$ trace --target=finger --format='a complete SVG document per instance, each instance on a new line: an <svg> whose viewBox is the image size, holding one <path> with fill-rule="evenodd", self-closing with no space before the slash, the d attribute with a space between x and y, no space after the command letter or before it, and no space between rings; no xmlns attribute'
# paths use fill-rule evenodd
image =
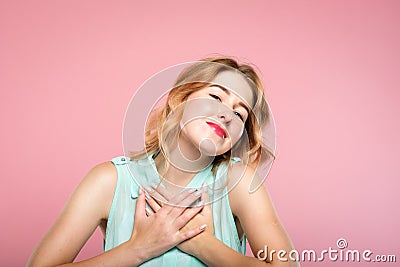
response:
<svg viewBox="0 0 400 267"><path fill-rule="evenodd" d="M162 206L169 201L167 200L169 199L164 198L163 196L153 189L151 189L151 193L150 191L151 196L156 203L161 207Z"/></svg>
<svg viewBox="0 0 400 267"><path fill-rule="evenodd" d="M155 201L147 191L144 191L145 195L145 197L146 201L151 208L154 212L157 212L161 207L157 201Z"/></svg>
<svg viewBox="0 0 400 267"><path fill-rule="evenodd" d="M146 207L145 210L146 215L149 216L153 214L154 214L153 210L149 209L151 208Z"/></svg>
<svg viewBox="0 0 400 267"><path fill-rule="evenodd" d="M174 223L178 230L182 228L194 217L199 213L200 213L203 208L203 203L201 202L192 208L185 209L185 210L180 216L175 219Z"/></svg>
<svg viewBox="0 0 400 267"><path fill-rule="evenodd" d="M201 200L206 204L210 204L210 200L209 195L207 189L208 188L202 187L201 190L202 194L201 196Z"/></svg>
<svg viewBox="0 0 400 267"><path fill-rule="evenodd" d="M167 201L163 201L166 202L171 199L172 199L175 194L166 188L161 184L157 185L152 186L152 189L154 189L155 193L162 199Z"/></svg>
<svg viewBox="0 0 400 267"><path fill-rule="evenodd" d="M192 190L188 190L188 195L180 200L179 202L175 203L174 204L175 207L169 211L170 216L175 217L175 218L179 216L197 200L201 197L202 192L201 191L190 189Z"/></svg>
<svg viewBox="0 0 400 267"><path fill-rule="evenodd" d="M204 204L204 207L202 211L201 212L202 214L206 214L211 213L211 207L210 198L208 192L206 188L202 188L202 191L201 200Z"/></svg>
<svg viewBox="0 0 400 267"><path fill-rule="evenodd" d="M172 198L169 202L164 205L162 209L159 210L161 211L165 214L169 214L172 218L170 219L173 219L179 216L184 210L186 208L197 199L201 196L197 193L195 196L196 189L190 189L188 190L186 189Z"/></svg>
<svg viewBox="0 0 400 267"><path fill-rule="evenodd" d="M192 238L197 235L201 233L206 229L207 226L206 223L195 228L180 233L178 238L179 242L180 243L191 238Z"/></svg>
<svg viewBox="0 0 400 267"><path fill-rule="evenodd" d="M146 210L145 212L146 207L146 203L144 193L142 188L140 188L139 191L139 195L136 202L136 209L135 213L134 220L137 221L143 220L146 216Z"/></svg>

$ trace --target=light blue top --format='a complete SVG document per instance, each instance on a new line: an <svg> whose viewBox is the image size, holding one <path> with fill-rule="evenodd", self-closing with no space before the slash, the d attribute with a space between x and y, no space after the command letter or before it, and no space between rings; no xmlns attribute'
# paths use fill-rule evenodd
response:
<svg viewBox="0 0 400 267"><path fill-rule="evenodd" d="M118 177L116 188L107 224L104 250L107 251L127 241L131 236L134 223L134 215L139 189L136 177L140 175L141 179L146 179L154 181L154 177L158 177L153 159L150 155L146 160L131 160L127 157L118 157L111 160L117 169ZM209 189L214 226L214 235L226 245L240 253L245 254L246 246L246 237L240 240L237 231L229 202L226 185L218 194L213 194ZM201 261L194 257L181 251L175 247L161 255L142 264L141 266L174 267L174 266L187 267L206 266ZM215 175L211 171L211 165L198 173L187 186L192 187L200 188L203 183L207 181L216 181L222 184L226 181L227 168L227 164L220 164ZM232 159L231 164L238 161L237 159Z"/></svg>

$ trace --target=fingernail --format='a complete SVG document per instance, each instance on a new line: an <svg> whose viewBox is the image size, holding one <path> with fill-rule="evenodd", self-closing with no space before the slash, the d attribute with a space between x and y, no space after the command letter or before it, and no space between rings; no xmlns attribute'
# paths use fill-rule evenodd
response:
<svg viewBox="0 0 400 267"><path fill-rule="evenodd" d="M147 215L153 214L152 213L152 211L148 208L146 206L145 210Z"/></svg>
<svg viewBox="0 0 400 267"><path fill-rule="evenodd" d="M156 188L160 185L158 184L153 183L149 186L154 189L158 189Z"/></svg>
<svg viewBox="0 0 400 267"><path fill-rule="evenodd" d="M144 191L145 195L145 196L146 199L150 199L151 198L150 194L146 191Z"/></svg>
<svg viewBox="0 0 400 267"><path fill-rule="evenodd" d="M200 207L203 206L204 202L205 201L201 201L197 203L199 204L196 205L196 207Z"/></svg>
<svg viewBox="0 0 400 267"><path fill-rule="evenodd" d="M154 191L152 187L147 186L143 188L145 189L145 193L146 191L149 192L153 192Z"/></svg>
<svg viewBox="0 0 400 267"><path fill-rule="evenodd" d="M143 189L141 188L139 188L139 194L140 196L143 192Z"/></svg>
<svg viewBox="0 0 400 267"><path fill-rule="evenodd" d="M202 193L202 191L200 190L197 191L193 194L197 197L201 195Z"/></svg>
<svg viewBox="0 0 400 267"><path fill-rule="evenodd" d="M200 230L204 230L205 229L207 225L205 224L201 225L199 228Z"/></svg>
<svg viewBox="0 0 400 267"><path fill-rule="evenodd" d="M192 193L194 193L197 189L196 188L192 188L187 192Z"/></svg>

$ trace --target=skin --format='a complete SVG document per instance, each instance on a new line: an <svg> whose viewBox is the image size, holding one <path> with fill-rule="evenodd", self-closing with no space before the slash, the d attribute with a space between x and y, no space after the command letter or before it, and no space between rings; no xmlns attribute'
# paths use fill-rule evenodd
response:
<svg viewBox="0 0 400 267"><path fill-rule="evenodd" d="M268 251L275 250L275 251L284 250L287 254L283 257L288 258L288 253L294 248L289 238L280 222L268 192L265 187L261 186L258 190L250 194L248 190L252 179L256 171L248 167L244 175L234 189L230 191L228 196L233 215L239 220L238 233L245 233L249 242L253 254L257 255L258 251L265 249L266 244L268 247ZM208 225L204 232L178 245L178 248L196 257L202 261L208 266L299 266L299 263L290 261L284 262L277 260L277 254L273 255L273 261L261 261L256 258L245 256L228 247L213 235L212 220L212 213L210 205L205 205L202 211L191 220L185 227L191 227L192 224L199 224L204 223ZM163 203L151 198L147 200L156 215ZM245 166L236 163L232 171L233 175L242 173ZM158 187L157 196L168 200L169 195ZM207 204L207 198L203 192L203 201Z"/></svg>
<svg viewBox="0 0 400 267"><path fill-rule="evenodd" d="M78 263L72 262L95 229L100 226L104 234L117 180L116 168L110 161L98 165L89 172L74 192L57 220L42 240L30 258L27 266L136 266L176 246L183 251L196 257L210 266L299 266L295 262L263 261L242 255L230 248L214 237L212 212L209 204L190 208L184 208L200 198L206 204L209 196L204 192L200 193L185 191L173 197L157 188L155 193L164 198L170 205L162 204L143 192L138 196L134 228L130 239L116 248L92 258ZM210 155L201 151L200 141L206 136L215 146L217 154L225 153L235 143L242 130L237 126L244 123L248 116L245 106L252 102L252 93L247 81L241 76L233 73L225 72L216 77L216 81L228 88L237 88L229 94L215 86L203 89L190 95L189 100L206 99L220 103L224 106L222 112L215 112L185 125L178 140L180 152L188 159L207 159ZM248 189L256 171L239 163L234 165L230 179L239 180L235 176L244 172L244 175L228 196L233 215L239 220L238 229L239 233L245 233L249 241L252 250L255 255L267 245L269 249L290 251L293 247L278 218L267 190L262 186L255 192L250 194ZM195 175L189 170L183 171L172 166L166 173L167 181L184 187ZM225 129L228 137L223 138L215 133L205 122L211 119ZM145 201L147 201L154 211L145 210ZM172 153L172 160L180 160L179 156Z"/></svg>
<svg viewBox="0 0 400 267"><path fill-rule="evenodd" d="M229 150L231 146L237 142L237 137L243 127L238 127L239 124L243 125L248 116L246 109L238 103L243 103L247 106L252 100L252 93L247 81L241 76L227 71L216 77L216 81L228 88L234 85L237 90L233 90L228 94L215 85L198 91L190 95L188 100L199 99L210 99L210 101L217 101L227 108L220 113L221 109L216 108L214 113L211 111L201 115L208 115L192 121L182 129L179 145L182 152L186 157L194 159L205 158L207 154L202 152L199 144L204 136L212 140L215 144L217 154L222 154ZM240 163L235 165L230 173L229 180L240 182L229 192L228 196L233 215L240 222L237 226L239 234L245 232L254 256L268 245L268 250L283 250L288 253L292 250L293 246L278 217L268 192L264 186L259 187L255 192L249 193L250 184L257 172L253 169ZM270 261L261 261L256 258L244 256L225 245L213 235L212 220L212 214L210 206L206 205L201 212L197 215L185 227L191 227L192 223L204 223L209 226L203 233L177 246L182 250L196 257L209 266L300 266L295 262L285 262L277 260ZM192 174L171 167L166 176L168 181L180 186L185 186L192 178ZM222 138L213 132L205 122L214 118L228 133L227 138ZM157 199L169 199L172 195L160 187L156 191ZM164 201L157 201L153 199L147 199L156 215ZM214 107L212 102L209 102L210 110ZM207 203L204 193L202 199ZM241 119L237 113L241 114ZM207 104L203 101L202 105ZM278 257L274 255L273 259Z"/></svg>
<svg viewBox="0 0 400 267"><path fill-rule="evenodd" d="M186 105L183 117L184 124L179 141L180 148L182 152L187 158L192 159L200 157L211 157L215 155L224 154L238 141L242 134L245 122L248 116L247 109L251 109L248 103L252 103L253 94L248 83L243 76L232 72L225 71L219 74L213 81L214 85L195 92L188 96L188 100L189 104ZM209 155L205 151L201 151L200 142L205 138L211 141L215 146L215 154ZM206 124L207 121L216 123L224 129L227 134L226 138L222 138L213 132L209 125ZM199 107L196 106L196 99L199 103Z"/></svg>
<svg viewBox="0 0 400 267"><path fill-rule="evenodd" d="M192 227L183 229L187 222L196 214L201 211L202 206L191 209L180 208L179 206L186 206L200 197L186 190L180 195L170 200L171 205L165 205L155 216L147 216L145 209L145 196L141 190L137 202L134 227L131 238L126 242L117 247L90 259L80 262L72 263L82 247L99 225L105 233L104 226L109 214L117 180L117 173L114 166L110 161L96 166L87 174L74 192L57 220L42 240L28 261L27 266L133 266L137 266L150 259L161 254L185 240L205 231L201 224Z"/></svg>

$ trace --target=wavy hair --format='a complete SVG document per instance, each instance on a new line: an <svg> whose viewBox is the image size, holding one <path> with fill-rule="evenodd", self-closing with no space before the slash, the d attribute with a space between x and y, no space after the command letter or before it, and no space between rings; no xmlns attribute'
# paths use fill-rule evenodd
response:
<svg viewBox="0 0 400 267"><path fill-rule="evenodd" d="M254 69L250 65L240 64L234 59L226 57L214 57L203 59L185 68L179 75L173 87L170 91L164 105L152 111L147 122L145 130L145 149L141 152L132 155L131 159L138 159L148 154L155 153L155 157L163 156L164 164L160 173L165 173L168 168L168 160L165 160L166 154L162 147L161 140L166 140L176 142L176 137L180 129L179 125L182 117L182 109L177 109L177 107L186 101L190 94L207 87L211 86L212 82L219 73L226 71L237 71L247 79L253 93L253 99L252 108L249 112L248 118L245 122L245 127L248 137L248 148L246 145L246 140L243 135L234 146L235 151L239 151L240 158L248 159L248 165L257 167L259 163L267 159L275 159L273 152L263 143L261 130L271 117L265 97L263 87L260 79ZM212 171L215 173L217 167L221 164L230 160L231 150L222 155L219 155L214 158ZM176 112L171 119L167 118L174 112Z"/></svg>

